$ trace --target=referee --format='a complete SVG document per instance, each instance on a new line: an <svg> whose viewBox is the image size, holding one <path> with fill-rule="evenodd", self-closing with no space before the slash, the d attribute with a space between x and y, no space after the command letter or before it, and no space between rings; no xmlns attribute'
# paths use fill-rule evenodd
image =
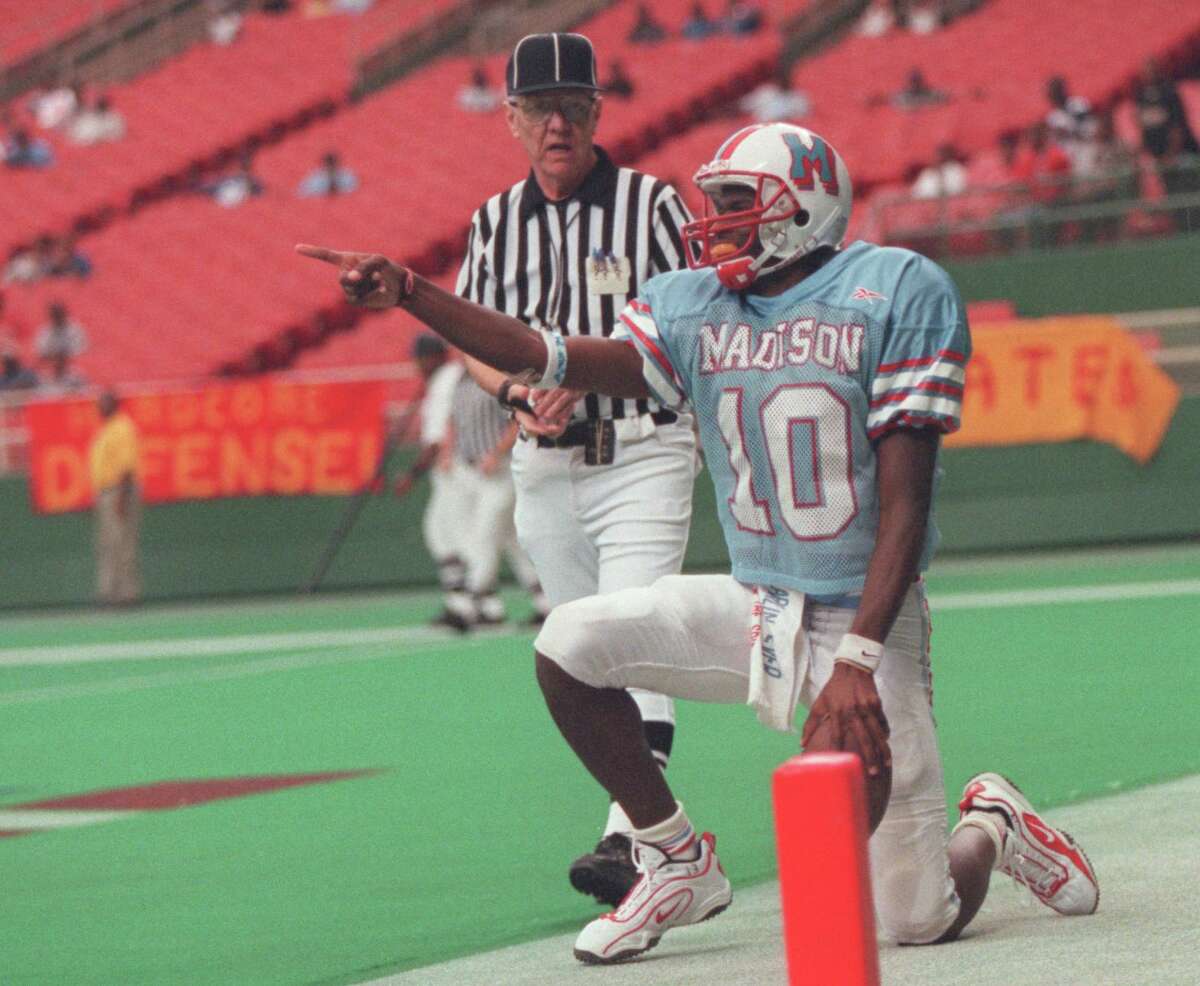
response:
<svg viewBox="0 0 1200 986"><path fill-rule="evenodd" d="M461 296L563 335L611 335L618 314L649 277L685 266L680 228L690 217L677 192L666 183L628 168L618 168L592 139L603 109L592 44L580 34L529 35L517 43L508 63L506 121L530 159L530 175L491 198L476 211L456 290ZM690 418L646 400L625 400L559 389L540 395L540 414L559 421L556 428L518 410L523 434L513 453L516 534L534 564L551 605L590 595L650 584L681 569L690 523L692 490L698 461ZM636 879L627 833L632 827L619 805L613 803L599 845L573 863L569 873L573 887L609 905L617 905ZM674 739L674 710L670 698L635 691L650 749L665 770ZM529 389L490 368L468 360L468 367L482 387L505 403L513 397L529 397Z"/></svg>

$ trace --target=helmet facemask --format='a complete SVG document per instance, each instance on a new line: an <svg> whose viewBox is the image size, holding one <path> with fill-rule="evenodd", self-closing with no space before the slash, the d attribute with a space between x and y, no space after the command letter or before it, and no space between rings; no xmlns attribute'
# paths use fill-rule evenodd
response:
<svg viewBox="0 0 1200 986"><path fill-rule="evenodd" d="M693 269L714 267L722 283L732 290L742 290L749 286L760 273L780 269L804 254L788 249L795 241L795 234L811 221L808 212L803 209L786 181L772 174L757 172L717 171L706 166L699 171L695 180L704 195L704 211L702 217L686 224L683 229L688 266ZM711 194L726 185L754 189L755 199L751 208L728 212L716 212ZM735 246L721 235L741 229L745 230L744 238Z"/></svg>

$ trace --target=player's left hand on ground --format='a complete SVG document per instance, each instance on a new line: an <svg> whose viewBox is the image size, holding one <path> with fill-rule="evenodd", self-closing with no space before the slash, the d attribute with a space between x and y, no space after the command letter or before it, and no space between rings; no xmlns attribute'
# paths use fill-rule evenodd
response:
<svg viewBox="0 0 1200 986"><path fill-rule="evenodd" d="M375 309L394 307L402 297L409 272L382 255L341 251L305 244L300 244L295 247L297 253L338 267L340 272L339 283L347 301L353 304Z"/></svg>
<svg viewBox="0 0 1200 986"><path fill-rule="evenodd" d="M862 757L868 775L875 775L891 767L891 752L888 740L890 731L872 673L845 663L835 663L833 673L813 704L804 728L801 741L806 751L819 730L825 725L829 731L830 741L835 749L851 749Z"/></svg>

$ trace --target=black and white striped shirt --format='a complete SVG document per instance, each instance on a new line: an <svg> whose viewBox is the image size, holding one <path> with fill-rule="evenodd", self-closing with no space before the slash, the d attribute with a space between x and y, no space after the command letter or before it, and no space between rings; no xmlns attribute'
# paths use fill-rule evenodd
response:
<svg viewBox="0 0 1200 986"><path fill-rule="evenodd" d="M469 465L476 465L490 452L495 449L509 428L510 422L508 414L495 398L480 387L469 374L463 373L455 390L451 417L455 458Z"/></svg>
<svg viewBox="0 0 1200 986"><path fill-rule="evenodd" d="M649 277L686 266L680 227L691 218L677 192L669 184L629 168L617 168L603 150L596 147L598 161L577 191L563 202L548 201L532 175L489 199L474 215L467 252L455 288L459 295L518 318L537 328L553 328L567 335L610 335L622 310ZM587 261L596 253L603 257L628 258L631 273L627 291L608 295L588 292ZM659 410L654 401L633 401L590 394L574 409L576 418L620 418Z"/></svg>

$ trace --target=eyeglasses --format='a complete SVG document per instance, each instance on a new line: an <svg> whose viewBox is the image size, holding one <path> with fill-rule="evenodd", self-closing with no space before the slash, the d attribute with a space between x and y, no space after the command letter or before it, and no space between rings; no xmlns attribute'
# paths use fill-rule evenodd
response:
<svg viewBox="0 0 1200 986"><path fill-rule="evenodd" d="M517 97L510 101L532 125L540 125L545 124L555 112L559 112L568 123L575 126L582 126L590 121L597 100L591 95L565 95L536 94Z"/></svg>

